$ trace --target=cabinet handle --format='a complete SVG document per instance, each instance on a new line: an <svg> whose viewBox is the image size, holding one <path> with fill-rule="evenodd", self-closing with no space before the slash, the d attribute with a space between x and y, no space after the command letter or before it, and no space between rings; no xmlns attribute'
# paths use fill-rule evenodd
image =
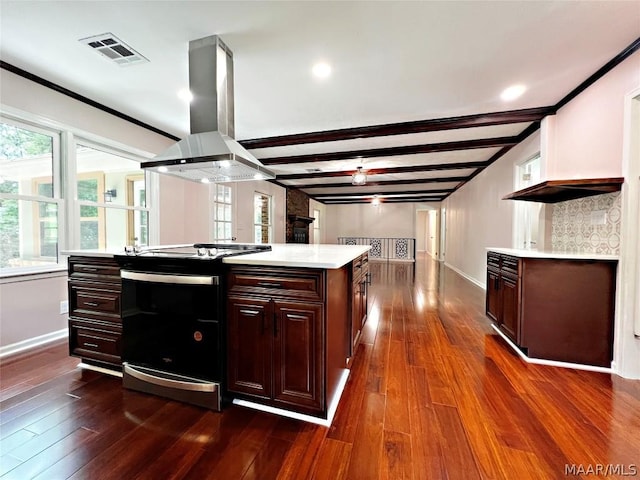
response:
<svg viewBox="0 0 640 480"><path fill-rule="evenodd" d="M99 270L96 268L86 267L82 267L82 270L86 271L95 272Z"/></svg>
<svg viewBox="0 0 640 480"><path fill-rule="evenodd" d="M85 305L93 307L98 307L100 304L101 303L93 302L84 302Z"/></svg>
<svg viewBox="0 0 640 480"><path fill-rule="evenodd" d="M258 310L254 310L242 309L241 308L240 313L247 315L256 315L260 313Z"/></svg>
<svg viewBox="0 0 640 480"><path fill-rule="evenodd" d="M365 280L368 285L371 285L372 281L371 279L372 279L371 273L366 273L365 276Z"/></svg>
<svg viewBox="0 0 640 480"><path fill-rule="evenodd" d="M86 347L89 347L98 348L98 344L90 343L86 342L85 341L83 345Z"/></svg>
<svg viewBox="0 0 640 480"><path fill-rule="evenodd" d="M257 285L263 287L267 287L280 288L283 286L279 283L271 282L258 282Z"/></svg>

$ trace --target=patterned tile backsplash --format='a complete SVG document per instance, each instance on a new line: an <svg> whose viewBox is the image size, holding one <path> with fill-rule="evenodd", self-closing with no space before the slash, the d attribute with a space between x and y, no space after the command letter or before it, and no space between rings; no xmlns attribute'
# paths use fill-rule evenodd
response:
<svg viewBox="0 0 640 480"><path fill-rule="evenodd" d="M619 251L621 227L621 203L620 192L616 192L557 203L553 206L552 223L552 250L574 253L592 253L618 255ZM606 212L603 224L598 224L602 219L602 212Z"/></svg>

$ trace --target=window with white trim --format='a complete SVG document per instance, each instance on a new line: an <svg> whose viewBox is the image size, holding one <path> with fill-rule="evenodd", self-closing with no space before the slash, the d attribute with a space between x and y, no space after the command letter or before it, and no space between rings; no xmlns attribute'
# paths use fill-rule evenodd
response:
<svg viewBox="0 0 640 480"><path fill-rule="evenodd" d="M0 267L2 271L32 267L40 267L57 264L60 241L60 223L59 216L63 208L59 170L60 154L60 133L3 118L0 124Z"/></svg>
<svg viewBox="0 0 640 480"><path fill-rule="evenodd" d="M221 184L213 184L212 188L213 194L213 242L218 243L231 242L233 239L233 230L232 213L233 209L232 196L232 187Z"/></svg>
<svg viewBox="0 0 640 480"><path fill-rule="evenodd" d="M272 206L271 196L256 192L254 196L254 242L260 244L270 243L272 240L272 216L271 212Z"/></svg>
<svg viewBox="0 0 640 480"><path fill-rule="evenodd" d="M140 168L139 162L126 156L125 152L119 152L102 145L98 145L79 139L76 148L76 164L77 168L76 185L78 202L76 212L78 225L77 240L80 249L88 249L119 248L125 245L148 245L148 222L149 210L146 199L147 190L144 173Z"/></svg>
<svg viewBox="0 0 640 480"><path fill-rule="evenodd" d="M25 120L19 115L2 113L0 120L0 269L2 274L10 275L34 271L46 271L65 264L59 251L113 248L120 249L129 244L149 245L149 219L151 211L148 200L150 175L146 175L140 168L140 162L146 159L134 150L97 137L91 139L79 138L69 129L51 122L45 127L37 121Z"/></svg>

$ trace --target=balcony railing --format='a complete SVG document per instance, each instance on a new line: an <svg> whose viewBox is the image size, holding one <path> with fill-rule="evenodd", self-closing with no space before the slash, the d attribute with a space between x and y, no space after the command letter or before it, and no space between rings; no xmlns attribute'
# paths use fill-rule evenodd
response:
<svg viewBox="0 0 640 480"><path fill-rule="evenodd" d="M338 237L338 243L344 245L370 245L369 255L369 259L374 260L398 261L415 262L416 246L416 239L403 237L394 238L384 237Z"/></svg>

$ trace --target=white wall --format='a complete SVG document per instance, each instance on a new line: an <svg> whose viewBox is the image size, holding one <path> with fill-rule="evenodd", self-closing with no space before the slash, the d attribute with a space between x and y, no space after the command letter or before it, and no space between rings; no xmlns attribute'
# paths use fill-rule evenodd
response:
<svg viewBox="0 0 640 480"><path fill-rule="evenodd" d="M543 160L546 164L546 179L598 178L617 177L622 176L624 105L624 96L640 85L640 51L638 51L557 112L555 119L549 126L552 130L550 134L553 144Z"/></svg>
<svg viewBox="0 0 640 480"><path fill-rule="evenodd" d="M13 277L0 280L0 351L6 350L6 347L32 338L55 333L67 328L67 314L59 314L60 301L67 300L67 271L62 271L54 274Z"/></svg>
<svg viewBox="0 0 640 480"><path fill-rule="evenodd" d="M486 247L512 247L513 214L514 202L501 199L513 190L514 169L516 164L533 155L540 149L540 133L538 132L515 147L489 167L446 199L443 203L446 209L447 232L445 249L446 253L446 264L463 274L479 285L485 285Z"/></svg>
<svg viewBox="0 0 640 480"><path fill-rule="evenodd" d="M361 237L403 237L414 238L416 234L416 210L426 208L429 204L419 203L382 203L377 206L369 204L327 205L327 243L337 243L337 238L346 236Z"/></svg>
<svg viewBox="0 0 640 480"><path fill-rule="evenodd" d="M416 213L416 251L421 252L425 252L427 249L427 226L428 210L418 210Z"/></svg>

